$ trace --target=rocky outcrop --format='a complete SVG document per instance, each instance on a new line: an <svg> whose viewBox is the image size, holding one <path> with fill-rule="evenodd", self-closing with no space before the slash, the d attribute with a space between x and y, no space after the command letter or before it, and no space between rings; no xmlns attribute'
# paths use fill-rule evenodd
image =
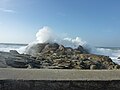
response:
<svg viewBox="0 0 120 90"><path fill-rule="evenodd" d="M92 61L97 64L98 67L96 68L103 69L110 69L111 65L113 68L111 69L114 69L114 67L116 64L107 56L102 55L88 54L80 54L79 57L81 59L88 59Z"/></svg>
<svg viewBox="0 0 120 90"><path fill-rule="evenodd" d="M13 54L20 54L15 50L10 50L10 53Z"/></svg>
<svg viewBox="0 0 120 90"><path fill-rule="evenodd" d="M79 70L86 69L92 69L90 70L99 69L119 69L120 67L120 65L115 64L108 56L100 55L91 54L86 51L82 46L77 47L79 48L74 49L70 47L65 47L56 43L44 43L42 44L37 44L30 47L27 47L27 54L19 54L17 51L13 50L9 51L11 52L0 52L0 67L4 67L25 68L29 68L48 69L81 69Z"/></svg>
<svg viewBox="0 0 120 90"><path fill-rule="evenodd" d="M35 56L39 54L39 53L46 54L51 54L55 53L64 54L71 54L71 55L75 53L75 54L79 54L88 53L83 47L79 45L78 48L74 49L70 47L65 47L62 45L60 45L56 43L40 43L42 44L37 44L31 45L26 48L26 53L30 55Z"/></svg>
<svg viewBox="0 0 120 90"><path fill-rule="evenodd" d="M43 44L38 44L30 45L27 47L25 51L27 52L24 52L30 55L34 56L38 53L41 53L44 48L48 43L41 43Z"/></svg>
<svg viewBox="0 0 120 90"><path fill-rule="evenodd" d="M43 53L47 51L54 52L59 48L59 45L57 43L53 43L51 44L52 43L45 45L44 49L42 51Z"/></svg>

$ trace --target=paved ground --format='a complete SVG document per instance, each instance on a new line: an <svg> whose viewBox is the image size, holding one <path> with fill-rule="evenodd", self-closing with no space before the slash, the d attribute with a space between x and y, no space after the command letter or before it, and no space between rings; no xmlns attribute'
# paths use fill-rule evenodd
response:
<svg viewBox="0 0 120 90"><path fill-rule="evenodd" d="M120 70L65 70L61 69L63 70L57 69L14 69L0 68L0 80L10 80L8 79L13 80L120 80Z"/></svg>

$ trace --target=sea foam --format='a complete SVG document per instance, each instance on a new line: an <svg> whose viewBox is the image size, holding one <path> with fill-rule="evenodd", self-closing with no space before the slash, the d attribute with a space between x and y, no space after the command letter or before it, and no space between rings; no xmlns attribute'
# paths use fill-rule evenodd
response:
<svg viewBox="0 0 120 90"><path fill-rule="evenodd" d="M27 53L27 51L30 51L28 50L32 48L29 48L37 44L38 43L56 43L61 44L67 47L70 47L75 48L79 46L80 45L82 46L91 53L94 54L104 55L109 56L111 57L113 61L120 64L119 59L117 59L120 55L120 49L104 48L97 48L90 45L85 41L83 40L79 37L78 36L73 38L74 37L67 37L69 36L63 37L59 37L63 35L61 34L62 35L53 32L53 31L50 27L46 26L42 27L44 28L39 29L39 30L36 34L36 40L26 46L16 47L9 47L11 46L7 47L8 46L4 47L0 47L0 51L3 51L16 50L20 53Z"/></svg>
<svg viewBox="0 0 120 90"><path fill-rule="evenodd" d="M74 48L79 46L80 45L82 46L91 53L94 54L104 55L109 56L114 60L112 61L116 61L115 62L120 64L118 61L117 57L119 57L120 55L120 48L119 50L115 50L106 48L96 48L90 45L85 41L83 40L79 37L78 36L76 37L75 38L66 36L67 37L61 37L59 36L63 36L59 34L59 35L53 32L53 31L50 27L46 26L42 27L44 28L39 29L39 30L36 35L36 40L32 43L31 43L27 46L28 48L38 43L54 43L52 42L56 43L61 44L65 46Z"/></svg>

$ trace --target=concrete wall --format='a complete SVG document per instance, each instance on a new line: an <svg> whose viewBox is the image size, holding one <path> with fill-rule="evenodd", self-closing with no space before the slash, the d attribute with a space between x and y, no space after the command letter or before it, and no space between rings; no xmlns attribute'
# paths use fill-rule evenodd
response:
<svg viewBox="0 0 120 90"><path fill-rule="evenodd" d="M39 81L35 80L24 80L26 81L22 80L1 80L0 83L0 90L120 90L120 81L70 81L72 80L68 81L47 81L41 80L43 81L37 80Z"/></svg>
<svg viewBox="0 0 120 90"><path fill-rule="evenodd" d="M120 70L70 70L46 69L10 69L4 69L0 68L0 90L120 90Z"/></svg>

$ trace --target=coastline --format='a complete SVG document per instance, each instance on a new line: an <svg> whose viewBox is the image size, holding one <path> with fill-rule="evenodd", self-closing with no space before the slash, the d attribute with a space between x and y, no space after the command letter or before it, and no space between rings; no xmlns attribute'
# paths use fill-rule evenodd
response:
<svg viewBox="0 0 120 90"><path fill-rule="evenodd" d="M0 45L16 45L25 46L29 44L19 43L0 43Z"/></svg>

